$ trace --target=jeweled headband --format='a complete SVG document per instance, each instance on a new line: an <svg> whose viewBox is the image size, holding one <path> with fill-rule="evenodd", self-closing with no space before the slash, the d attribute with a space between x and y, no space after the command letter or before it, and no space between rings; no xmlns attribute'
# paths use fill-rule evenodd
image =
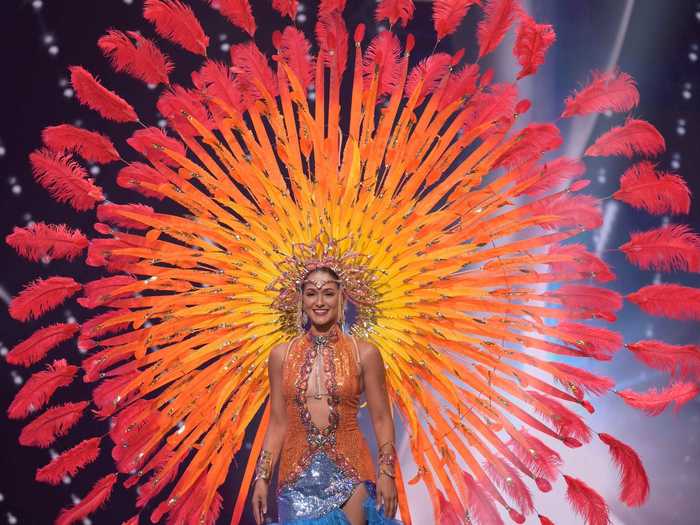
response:
<svg viewBox="0 0 700 525"><path fill-rule="evenodd" d="M324 235L308 243L301 243L292 245L292 254L277 265L282 273L268 288L280 292L272 306L280 312L283 329L291 333L298 333L300 329L296 320L303 284L309 274L315 270L329 268L338 276L338 280L345 297L355 305L358 314L350 330L361 335L366 333L373 321L376 293L372 285L376 278L375 274L365 264L366 256L356 252L341 249L339 243L343 240L335 240Z"/></svg>

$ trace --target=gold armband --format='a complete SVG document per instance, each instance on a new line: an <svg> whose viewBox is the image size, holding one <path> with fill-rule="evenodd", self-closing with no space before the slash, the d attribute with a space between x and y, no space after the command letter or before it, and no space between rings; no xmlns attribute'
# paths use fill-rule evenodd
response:
<svg viewBox="0 0 700 525"><path fill-rule="evenodd" d="M255 474L253 481L254 482L260 479L267 481L269 481L271 477L272 473L272 453L266 450L262 450L257 462Z"/></svg>

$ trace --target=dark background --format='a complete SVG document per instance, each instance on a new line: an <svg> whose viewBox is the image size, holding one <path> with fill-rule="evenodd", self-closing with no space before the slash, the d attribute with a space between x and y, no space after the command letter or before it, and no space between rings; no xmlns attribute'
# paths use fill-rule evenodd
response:
<svg viewBox="0 0 700 525"><path fill-rule="evenodd" d="M78 214L66 205L55 203L32 179L26 155L40 145L40 130L49 124L76 123L111 134L122 153L129 157L122 139L133 131L128 126L107 124L77 104L67 83L67 66L81 63L128 99L150 126L159 123L155 109L156 91L149 91L140 82L112 72L94 43L108 28L141 29L145 36L154 37L154 31L141 17L142 0L55 0L33 1L5 0L0 21L2 88L0 128L0 163L2 207L2 237L33 220L69 224L89 232L93 221L90 213ZM700 94L700 3L688 0L589 0L583 1L533 0L523 3L538 22L554 24L558 40L537 77L522 84L524 94L534 101L529 117L537 122L552 119L561 112L564 97L587 82L590 69L605 69L613 60L616 37L624 37L617 64L637 80L642 100L634 115L652 121L667 139L667 152L658 158L660 168L682 174L695 194L700 193L698 109ZM700 402L690 402L679 415L668 413L653 419L626 408L614 396L598 401L592 424L597 431L605 431L634 446L642 454L652 482L652 496L642 509L628 509L615 501L616 475L602 446L592 444L572 457L569 470L601 490L611 504L613 523L641 525L663 524L686 525L697 524L700 513ZM33 481L34 470L50 460L50 451L19 447L17 440L22 424L3 419L0 494L0 522L50 524L59 509L90 490L91 481L106 473L107 453L75 479L53 488ZM669 218L652 217L606 200L605 226L587 242L613 266L619 278L613 286L625 294L658 280L699 286L700 278L691 274L661 275L635 270L615 248L627 240L630 231L657 227ZM81 282L97 277L100 273L59 261L42 264L27 263L2 242L0 246L0 297L6 302L34 277L72 274ZM644 316L634 306L626 306L617 325L629 342L650 337L678 344L700 343L698 323L665 321ZM72 300L64 307L34 323L21 324L10 319L3 307L0 312L0 351L4 353L39 327L73 318L79 322L86 316ZM666 384L665 376L645 371L626 352L620 352L611 364L592 370L614 376L620 389L642 390ZM190 1L211 38L210 58L226 59L226 45L244 41L246 36L200 0ZM603 198L613 193L627 164L614 159L586 159L592 191ZM577 153L620 119L600 116L588 134L585 120L559 123L571 147L567 154ZM408 29L417 36L416 59L429 53L434 42L429 3L417 2L416 15ZM133 514L133 498L117 488L107 509L93 514L94 523L118 524ZM258 27L256 42L269 51L271 33L285 24L269 7L269 2L253 1ZM454 36L440 45L443 50L467 49L466 60L474 59L474 25L478 17L474 9ZM2 407L7 407L22 382L42 365L26 371L1 362ZM560 525L578 523L556 490L535 503ZM349 1L345 12L350 32L359 21L367 22L370 33L377 30L372 18L375 0ZM113 202L130 202L135 196L114 186L115 167L92 173ZM178 64L173 80L187 84L188 73L199 60L161 40L162 46ZM235 471L221 490L226 502L219 523L229 523L238 480ZM505 52L487 61L502 78L513 78L509 43ZM430 523L431 517L418 492L411 494L415 524ZM315 3L307 1L298 25L310 35L313 30ZM700 206L695 202L688 217L670 218L700 228ZM83 356L68 344L63 347L69 362L78 363ZM58 402L74 397L79 387L56 393ZM57 452L78 441L60 443ZM245 449L237 460L245 464Z"/></svg>

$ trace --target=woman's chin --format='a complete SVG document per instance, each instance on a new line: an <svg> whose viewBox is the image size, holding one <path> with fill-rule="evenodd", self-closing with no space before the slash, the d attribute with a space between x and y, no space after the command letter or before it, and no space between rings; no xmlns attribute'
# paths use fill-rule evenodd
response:
<svg viewBox="0 0 700 525"><path fill-rule="evenodd" d="M336 320L332 316L328 315L319 316L313 315L315 316L310 316L311 324L317 327L328 327L333 324Z"/></svg>

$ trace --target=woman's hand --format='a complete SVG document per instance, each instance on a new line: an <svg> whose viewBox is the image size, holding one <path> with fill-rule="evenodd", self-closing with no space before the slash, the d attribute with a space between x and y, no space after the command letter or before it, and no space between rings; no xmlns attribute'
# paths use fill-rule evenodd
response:
<svg viewBox="0 0 700 525"><path fill-rule="evenodd" d="M384 473L380 473L377 482L377 507L384 505L384 515L391 518L394 518L397 508L397 492L395 480Z"/></svg>
<svg viewBox="0 0 700 525"><path fill-rule="evenodd" d="M255 482L251 503L252 501L253 514L257 525L262 525L264 522L264 517L267 512L268 492L268 484L265 480L259 479Z"/></svg>

